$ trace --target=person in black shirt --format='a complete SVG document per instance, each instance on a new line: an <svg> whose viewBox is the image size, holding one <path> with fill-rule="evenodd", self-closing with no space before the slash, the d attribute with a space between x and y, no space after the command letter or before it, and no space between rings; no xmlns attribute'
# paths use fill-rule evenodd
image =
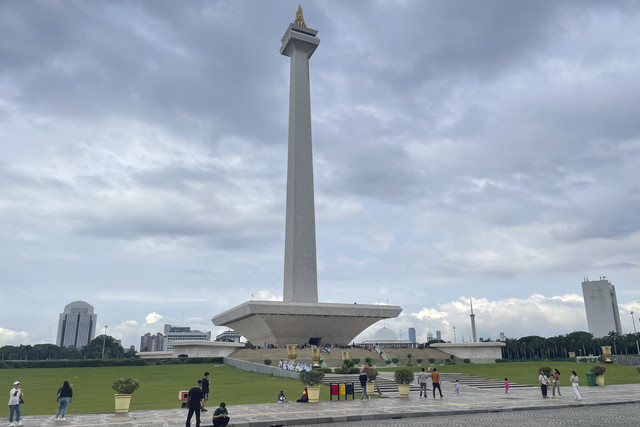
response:
<svg viewBox="0 0 640 427"><path fill-rule="evenodd" d="M196 387L192 387L189 391L188 398L188 416L186 422L186 427L190 427L191 423L191 418L195 412L196 418L196 427L200 427L200 419L201 401L203 397L202 386L202 381L198 380Z"/></svg>
<svg viewBox="0 0 640 427"><path fill-rule="evenodd" d="M71 401L73 394L73 392L68 381L64 381L62 387L58 390L57 394L57 398L59 406L56 415L55 419L58 420L60 415L60 419L64 419L68 405Z"/></svg>
<svg viewBox="0 0 640 427"><path fill-rule="evenodd" d="M209 389L210 382L208 376L209 378L210 373L208 372L204 372L204 377L202 380L202 388L203 396L202 407L201 411L203 412L207 412L207 409L205 409L206 402L208 401L209 395L210 390Z"/></svg>

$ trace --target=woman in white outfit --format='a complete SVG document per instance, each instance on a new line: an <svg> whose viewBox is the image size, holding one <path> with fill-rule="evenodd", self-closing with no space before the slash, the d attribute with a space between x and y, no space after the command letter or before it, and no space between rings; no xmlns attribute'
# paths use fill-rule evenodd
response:
<svg viewBox="0 0 640 427"><path fill-rule="evenodd" d="M582 399L579 390L579 379L577 373L574 371L572 371L572 376L570 377L570 381L571 383L576 396L576 400L581 401Z"/></svg>

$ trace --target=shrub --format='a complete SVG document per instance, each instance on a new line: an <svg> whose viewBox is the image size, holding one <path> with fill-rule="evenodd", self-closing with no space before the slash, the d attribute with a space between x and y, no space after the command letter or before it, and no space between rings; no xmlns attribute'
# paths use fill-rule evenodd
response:
<svg viewBox="0 0 640 427"><path fill-rule="evenodd" d="M392 358L392 362L395 364L397 364L399 361L400 360L396 358Z"/></svg>
<svg viewBox="0 0 640 427"><path fill-rule="evenodd" d="M385 362L388 366L389 364L390 366L391 362L390 360L386 360Z"/></svg>
<svg viewBox="0 0 640 427"><path fill-rule="evenodd" d="M366 367L365 370L367 376L367 380L370 381L375 381L378 375L378 374L377 370L371 367Z"/></svg>
<svg viewBox="0 0 640 427"><path fill-rule="evenodd" d="M113 383L112 388L119 394L131 394L139 388L140 384L138 380L131 377L125 378L120 378Z"/></svg>
<svg viewBox="0 0 640 427"><path fill-rule="evenodd" d="M265 365L270 365L272 364L272 360L268 359L265 359L264 362Z"/></svg>
<svg viewBox="0 0 640 427"><path fill-rule="evenodd" d="M400 368L402 369L397 369L394 373L394 379L397 384L410 384L413 382L414 378L414 374L412 370L405 368Z"/></svg>
<svg viewBox="0 0 640 427"><path fill-rule="evenodd" d="M435 358L430 358L429 361L430 364L434 364L436 360Z"/></svg>
<svg viewBox="0 0 640 427"><path fill-rule="evenodd" d="M372 358L368 357L366 359L365 357L365 362L368 366L372 366L372 362L373 362Z"/></svg>
<svg viewBox="0 0 640 427"><path fill-rule="evenodd" d="M589 370L597 376L604 375L607 369L607 367L602 365L596 365L592 367Z"/></svg>
<svg viewBox="0 0 640 427"><path fill-rule="evenodd" d="M466 364L469 364L471 362L470 359L467 358L462 361Z"/></svg>
<svg viewBox="0 0 640 427"><path fill-rule="evenodd" d="M352 359L354 363L354 364L358 364L360 363L360 359L359 358L356 358Z"/></svg>
<svg viewBox="0 0 640 427"><path fill-rule="evenodd" d="M318 369L312 369L314 370L301 372L298 377L305 386L316 386L320 384L324 379L325 373Z"/></svg>
<svg viewBox="0 0 640 427"><path fill-rule="evenodd" d="M543 371L546 376L549 376L552 369L553 368L551 368L547 366L542 366L544 367L540 367L537 372Z"/></svg>
<svg viewBox="0 0 640 427"><path fill-rule="evenodd" d="M416 359L416 362L419 364L421 364L423 359Z"/></svg>

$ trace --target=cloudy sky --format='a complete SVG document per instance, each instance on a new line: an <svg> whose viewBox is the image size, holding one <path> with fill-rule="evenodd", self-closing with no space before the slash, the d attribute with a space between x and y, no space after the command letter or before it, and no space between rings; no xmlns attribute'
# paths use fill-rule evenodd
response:
<svg viewBox="0 0 640 427"><path fill-rule="evenodd" d="M319 297L322 302L388 303L402 306L403 314L385 325L405 339L408 327L416 327L419 341L439 329L446 340L470 339L468 298L473 298L479 337L551 336L587 329L580 283L604 275L616 286L624 333L633 332L631 309L640 312L640 7L636 2L424 1L302 1L307 25L319 31L320 44L310 61L316 203ZM59 314L71 301L82 300L94 305L100 328L138 348L141 334L160 332L165 322L220 333L210 317L249 299L282 299L289 73L289 58L279 55L280 40L300 1L231 0L227 1L0 1L0 346L54 342ZM371 339L379 322L356 339Z"/></svg>

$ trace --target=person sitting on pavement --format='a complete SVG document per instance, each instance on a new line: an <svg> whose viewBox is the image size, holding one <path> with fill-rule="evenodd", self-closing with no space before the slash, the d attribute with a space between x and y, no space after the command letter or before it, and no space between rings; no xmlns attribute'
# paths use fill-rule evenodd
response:
<svg viewBox="0 0 640 427"><path fill-rule="evenodd" d="M228 411L227 411L225 402L221 402L219 407L215 410L212 418L213 426L216 427L224 427L228 424L230 419L228 415Z"/></svg>
<svg viewBox="0 0 640 427"><path fill-rule="evenodd" d="M305 385L303 393L300 399L296 400L298 401L296 402L307 403L309 399L308 398L308 390L306 386Z"/></svg>

